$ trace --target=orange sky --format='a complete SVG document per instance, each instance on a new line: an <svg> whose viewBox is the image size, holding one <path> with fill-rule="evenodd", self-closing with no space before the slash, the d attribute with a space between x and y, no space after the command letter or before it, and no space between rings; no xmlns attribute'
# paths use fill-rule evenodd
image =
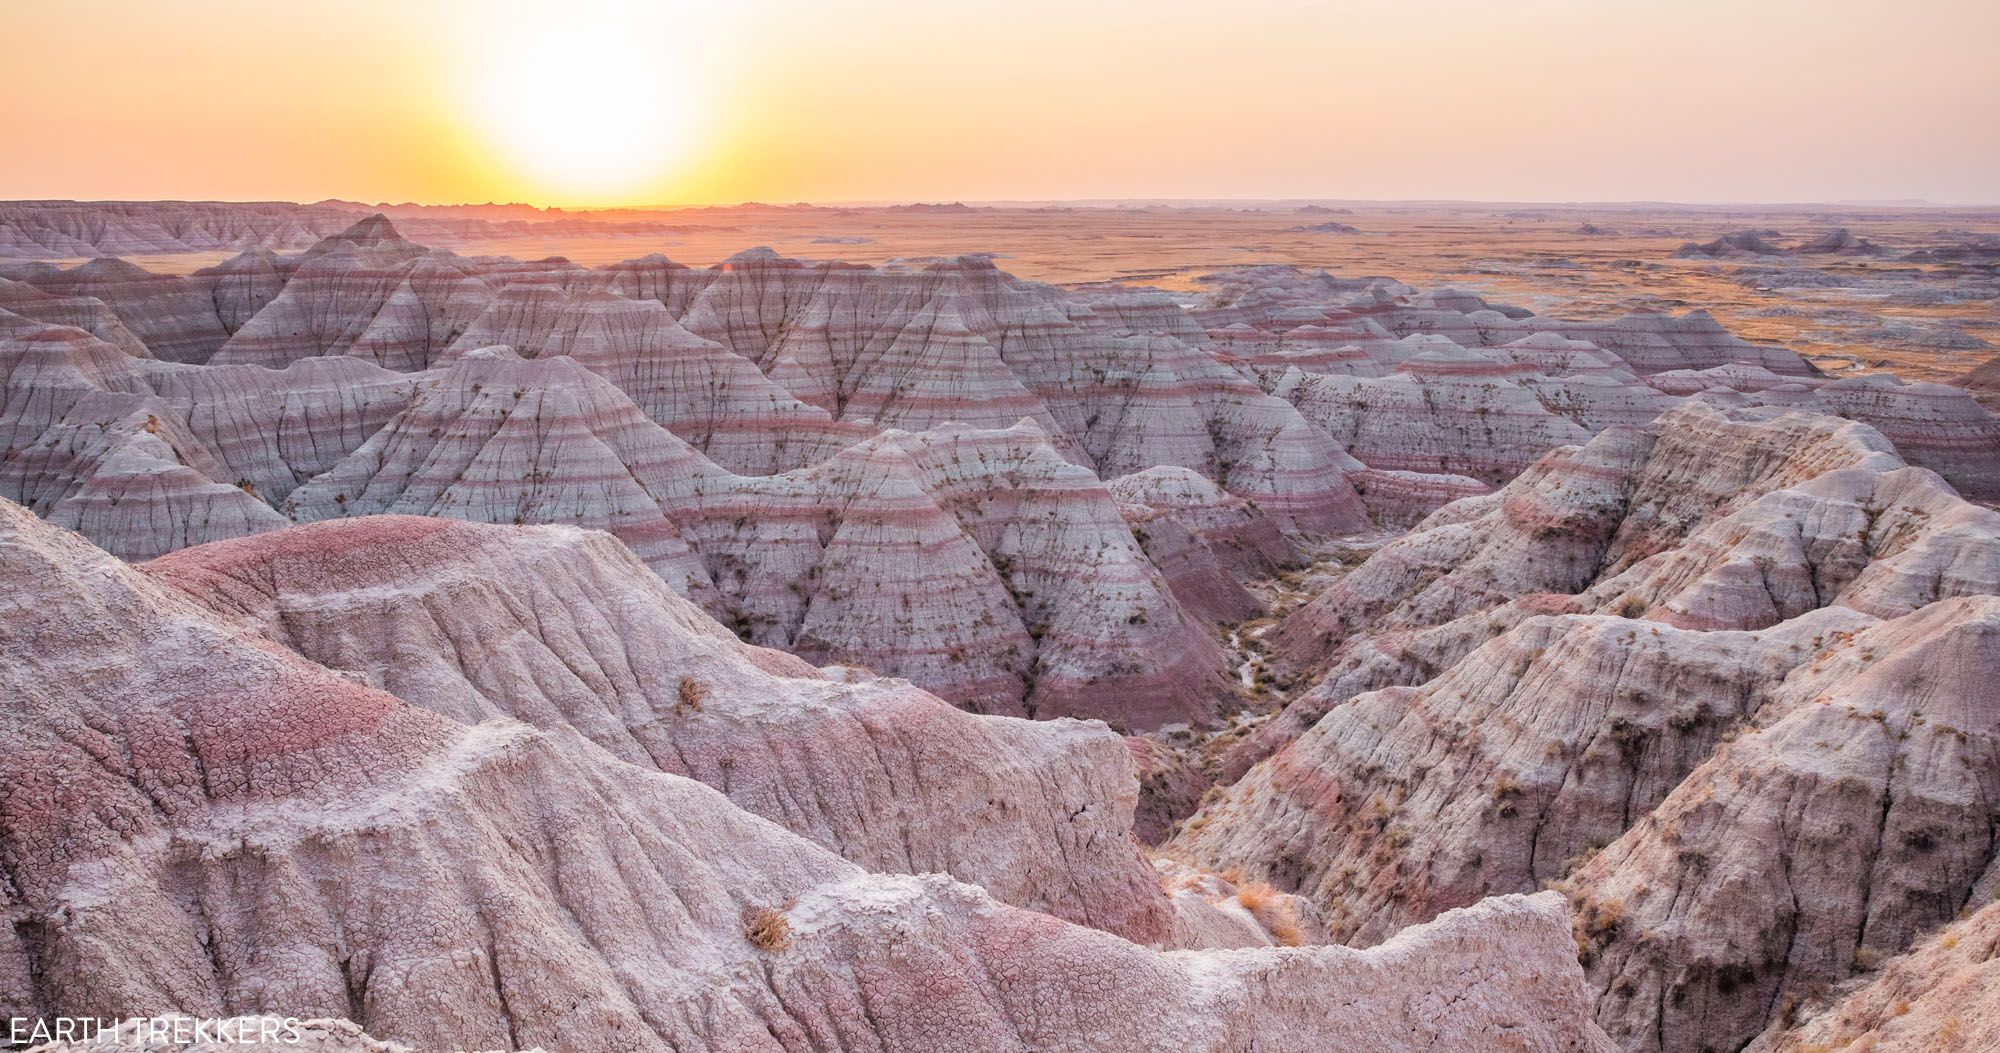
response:
<svg viewBox="0 0 2000 1053"><path fill-rule="evenodd" d="M1124 0L572 0L268 2L230 0L6 2L0 9L0 88L11 102L0 172L0 197L528 201L544 204L1154 197L1453 198L1503 200L1784 201L1921 197L1939 201L2000 203L2000 4L1989 0L1441 0L1369 3L1239 0L1233 4Z"/></svg>

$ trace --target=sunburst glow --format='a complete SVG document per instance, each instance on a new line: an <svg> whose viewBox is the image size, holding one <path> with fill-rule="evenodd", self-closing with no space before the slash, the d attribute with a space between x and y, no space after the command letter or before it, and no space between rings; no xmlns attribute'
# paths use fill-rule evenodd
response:
<svg viewBox="0 0 2000 1053"><path fill-rule="evenodd" d="M702 45L709 27L698 13L665 4L598 2L517 5L502 9L483 8L477 25L468 27L466 75L461 80L463 103L474 124L503 160L553 198L584 201L628 200L658 186L691 161L712 115Z"/></svg>

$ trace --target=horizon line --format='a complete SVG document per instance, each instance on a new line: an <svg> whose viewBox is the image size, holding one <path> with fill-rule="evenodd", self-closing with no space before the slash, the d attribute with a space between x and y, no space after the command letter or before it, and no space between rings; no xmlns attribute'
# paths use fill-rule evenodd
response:
<svg viewBox="0 0 2000 1053"><path fill-rule="evenodd" d="M1452 206L1575 208L1599 207L1925 209L2000 209L2000 201L1938 201L1922 198L1892 198L1807 200L1685 200L1634 198L1581 199L1385 198L1282 196L1183 197L1138 195L1110 197L1038 198L900 198L781 201L756 200L598 205L537 204L525 201L365 201L354 198L328 197L310 201L281 198L97 198L29 197L0 199L0 206L43 204L210 204L235 205L356 206L362 208L525 208L539 211L573 213L750 208L883 208L962 205L971 208L1047 207L1065 205L1110 208L1140 206L1209 207L1255 205L1304 207L1313 205L1372 206Z"/></svg>

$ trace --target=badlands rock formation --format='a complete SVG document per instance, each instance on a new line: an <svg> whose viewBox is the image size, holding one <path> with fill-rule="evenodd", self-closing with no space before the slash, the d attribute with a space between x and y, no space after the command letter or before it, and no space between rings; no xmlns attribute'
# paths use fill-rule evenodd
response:
<svg viewBox="0 0 2000 1053"><path fill-rule="evenodd" d="M1285 623L1281 639L1323 678L1279 717L1232 749L1223 774L1242 777L1182 825L1169 853L1210 868L1231 867L1314 900L1335 939L1365 945L1462 902L1559 883L1571 891L1600 1023L1630 1050L1737 1048L1805 1001L1913 942L1995 888L1990 782L1996 776L1994 630L2000 591L2000 513L1967 503L1933 472L1904 465L1874 429L1818 415L1722 412L1695 405L1673 411L1648 430L1612 429L1582 448L1552 454L1498 493L1452 504L1357 568Z"/></svg>
<svg viewBox="0 0 2000 1053"><path fill-rule="evenodd" d="M608 535L563 527L504 529L413 516L335 521L184 550L141 568L220 614L318 663L468 725L503 717L582 736L624 761L707 782L735 802L874 871L949 872L1010 902L1154 943L1166 934L1167 908L1154 875L1132 842L1133 780L1120 739L1094 725L973 717L899 681L836 682L797 658L743 644L675 594Z"/></svg>
<svg viewBox="0 0 2000 1053"><path fill-rule="evenodd" d="M208 202L131 202L21 201L0 203L0 258L57 259L212 252L285 251L304 249L378 210L356 202L329 200L315 204ZM573 218L556 209L541 210L525 206L403 207L387 209L425 241L445 245L473 245L494 239L575 236L591 237L645 235L656 239L675 228L658 222Z"/></svg>
<svg viewBox="0 0 2000 1053"><path fill-rule="evenodd" d="M2000 405L2000 357L1988 361L1972 370L1954 382L1958 386L1968 389L1974 397L1989 407Z"/></svg>
<svg viewBox="0 0 2000 1053"><path fill-rule="evenodd" d="M611 530L668 582L754 642L902 676L985 712L1112 716L1134 730L1177 719L1205 723L1233 703L1205 622L1242 620L1261 608L1243 584L1293 562L1311 537L1412 524L1445 503L1506 483L1548 449L1649 420L1681 402L1816 409L1874 423L1913 462L1937 469L1970 497L2000 493L2000 420L1955 388L1868 380L1818 384L1795 354L1737 340L1701 314L1567 324L1463 294L1272 268L1215 275L1213 294L1193 309L1142 291L1071 293L1010 278L978 256L871 268L787 260L760 249L703 270L651 256L595 271L562 260L469 259L417 245L376 215L285 256L260 248L188 277L159 276L111 259L72 268L18 265L0 292L0 358L7 366L5 494L133 559L312 519L402 511L492 523L567 523Z"/></svg>
<svg viewBox="0 0 2000 1053"><path fill-rule="evenodd" d="M2000 919L2000 905L1989 904L1967 918L1951 924L1910 953L1888 962L1871 979L1817 1010L1796 1027L1764 1036L1747 1048L1754 1053L1808 1053L1813 1050L1863 1047L1885 1053L1987 1049L2000 1031Z"/></svg>
<svg viewBox="0 0 2000 1053"><path fill-rule="evenodd" d="M318 207L10 206L0 226L18 256L242 249L222 265L169 277L114 259L0 267L0 680L12 749L0 762L0 1008L13 1015L266 1014L320 1018L326 1048L997 1050L1700 1050L1845 1041L1951 1042L1947 991L1982 991L2000 795L2000 420L1960 386L1824 376L1789 349L1739 340L1702 311L1564 321L1457 291L1269 266L1217 273L1195 294L1023 282L976 255L856 267L748 251L705 269L650 255L607 267L455 255L335 202ZM563 219L496 212L416 219L422 232Z"/></svg>
<svg viewBox="0 0 2000 1053"><path fill-rule="evenodd" d="M314 663L270 638L268 582L331 586L314 575L361 571L353 604L405 571L397 548L367 545L365 558L294 530L141 573L12 504L0 505L0 572L7 584L0 671L10 703L0 847L12 924L0 949L0 1006L11 1016L287 1015L348 1018L374 1035L426 1048L699 1049L1317 1049L1344 1040L1384 1049L1609 1049L1588 1020L1560 901L1552 896L1492 900L1363 953L1340 948L1165 953L1014 906L944 876L875 875L737 806L703 784L623 760L569 728L540 729L503 717L467 725ZM693 674L756 657L683 608L668 606ZM233 614L225 619L181 590L191 585ZM411 529L395 520L346 525L352 531ZM565 531L544 542L608 546Z"/></svg>

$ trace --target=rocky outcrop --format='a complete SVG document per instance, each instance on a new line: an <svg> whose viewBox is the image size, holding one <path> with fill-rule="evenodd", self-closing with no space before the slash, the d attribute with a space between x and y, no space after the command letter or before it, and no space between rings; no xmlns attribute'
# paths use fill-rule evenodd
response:
<svg viewBox="0 0 2000 1053"><path fill-rule="evenodd" d="M1803 1022L1788 1029L1775 1029L1747 1047L1753 1053L1808 1053L1813 1050L1866 1048L1884 1053L1975 1053L2000 1032L2000 906L1989 903L1968 917L1953 923L1906 955L1895 958L1835 998L1831 1005L1799 1007Z"/></svg>
<svg viewBox="0 0 2000 1053"><path fill-rule="evenodd" d="M131 331L108 305L91 297L52 295L27 282L0 278L0 311L5 311L15 331L22 331L24 321L51 327L74 327L134 358L151 358L152 353L138 335Z"/></svg>
<svg viewBox="0 0 2000 1053"><path fill-rule="evenodd" d="M427 515L500 524L564 523L611 531L681 593L703 598L713 591L706 570L694 556L666 507L692 498L698 477L728 474L644 416L619 389L567 358L524 361L503 348L467 355L423 384L413 400L348 456L291 493L284 507L295 519L311 520L386 513Z"/></svg>
<svg viewBox="0 0 2000 1053"><path fill-rule="evenodd" d="M1005 431L889 432L810 469L773 477L736 477L649 420L613 384L566 356L522 361L501 349L469 353L434 378L409 406L345 460L290 495L288 511L306 520L386 513L431 515L487 523L569 523L607 530L624 542L676 590L695 599L749 640L794 651L817 663L846 662L913 679L979 711L1042 715L1102 715L1133 727L1211 716L1222 687L1220 649L1178 603L1093 475L1061 458L1032 424Z"/></svg>
<svg viewBox="0 0 2000 1053"><path fill-rule="evenodd" d="M1737 511L1706 524L1673 549L1641 561L1592 588L1581 599L1585 609L1642 613L1649 619L1692 629L1759 629L1835 603L1880 617L1897 617L1937 601L1960 596L2000 594L2000 513L1967 503L1934 474L1921 468L1859 466L1827 472L1797 485L1768 493Z"/></svg>
<svg viewBox="0 0 2000 1053"><path fill-rule="evenodd" d="M1491 484L1506 482L1553 447L1587 441L1590 432L1548 411L1533 394L1494 371L1403 373L1378 379L1306 374L1293 369L1277 380L1272 392L1297 405L1302 413L1371 469L1466 476ZM1460 352L1488 366L1498 365L1481 356Z"/></svg>
<svg viewBox="0 0 2000 1053"><path fill-rule="evenodd" d="M825 410L805 404L766 378L753 363L685 330L657 301L629 299L606 291L571 291L554 284L524 283L503 289L484 313L453 341L450 356L494 345L506 345L525 358L568 356L612 382L629 396L646 415L733 472L767 474L815 464L872 433L867 427L836 424Z"/></svg>
<svg viewBox="0 0 2000 1053"><path fill-rule="evenodd" d="M241 313L222 309L236 301L246 308L260 297L257 287L243 288L239 281L226 290L218 288L212 271L189 277L154 274L125 260L100 258L68 270L47 270L28 279L45 292L59 296L94 300L104 305L141 342L151 357L177 362L205 362L233 332L227 321ZM246 267L241 263L234 269L239 276Z"/></svg>
<svg viewBox="0 0 2000 1053"><path fill-rule="evenodd" d="M1932 469L1950 481L1966 497L1990 503L2000 501L2000 437L2000 416L1981 406L1963 390L1940 384L1907 384L1888 376L1867 376L1835 381L1821 386L1814 392L1818 404L1833 413L1867 423L1883 433L1908 462Z"/></svg>
<svg viewBox="0 0 2000 1053"><path fill-rule="evenodd" d="M10 741L0 808L0 859L16 921L0 947L0 1003L10 1015L344 1015L374 1035L427 1048L778 1049L808 1043L836 1049L1313 1049L1359 1037L1382 1049L1608 1049L1588 1020L1559 901L1553 897L1497 899L1364 952L1338 948L1160 954L1111 935L1005 905L946 877L877 876L736 807L705 785L623 762L592 742L503 719L467 726L309 662L6 504L0 563L14 605L0 622Z"/></svg>
<svg viewBox="0 0 2000 1053"><path fill-rule="evenodd" d="M1645 819L1567 879L1580 906L1579 941L1600 999L1597 1016L1628 1048L1685 1050L1742 1044L1764 1029L1774 1006L1822 990L1868 964L1901 952L1926 932L1950 920L1979 888L1991 896L1994 822L1995 731L2000 705L1993 692L2000 650L2000 598L1949 600L1840 639L1792 676L1759 711L1751 729L1716 752Z"/></svg>
<svg viewBox="0 0 2000 1053"><path fill-rule="evenodd" d="M1779 231L1766 230L1744 230L1728 233L1708 243L1686 243L1674 254L1677 258L1706 259L1742 256L1773 256L1786 254L1789 250L1769 240L1780 236Z"/></svg>
<svg viewBox="0 0 2000 1053"><path fill-rule="evenodd" d="M426 368L481 315L494 292L471 264L447 253L433 253L402 238L386 220L377 215L318 243L298 260L278 293L237 329L209 360L217 364L249 364L280 367L306 357L347 354L399 372Z"/></svg>
<svg viewBox="0 0 2000 1053"><path fill-rule="evenodd" d="M1762 634L1693 632L1605 616L1543 616L1525 620L1418 689L1394 688L1363 694L1333 708L1296 742L1253 770L1185 827L1170 851L1208 867L1234 866L1321 905L1334 938L1366 946L1409 924L1493 893L1534 890L1556 879L1646 815L1739 723L1756 714L1766 694L1831 638L1873 623L1865 614L1829 610Z"/></svg>
<svg viewBox="0 0 2000 1053"><path fill-rule="evenodd" d="M1190 610L1215 621L1235 623L1262 611L1262 604L1243 587L1242 581L1269 577L1286 568L1303 564L1304 556L1269 516L1190 469L1162 466L1133 473L1111 482L1110 490L1150 560L1166 578L1177 599Z"/></svg>
<svg viewBox="0 0 2000 1053"><path fill-rule="evenodd" d="M1954 385L1965 388L1971 392L1974 398L1990 409L2000 405L2000 357L1985 362L1952 381Z"/></svg>
<svg viewBox="0 0 2000 1053"><path fill-rule="evenodd" d="M309 659L468 725L503 716L584 736L620 759L707 782L743 806L874 871L947 873L985 887L1004 901L1155 943L1166 933L1158 887L1130 839L1135 787L1118 738L1082 725L975 717L896 681L838 683L790 656L745 646L675 594L610 537L562 527L488 527L415 517L375 517L308 525L262 537L195 547L144 565L145 572Z"/></svg>
<svg viewBox="0 0 2000 1053"><path fill-rule="evenodd" d="M1288 619L1278 637L1299 663L1326 668L1344 640L1364 628L1379 641L1383 633L1428 629L1538 593L1572 594L1678 544L1703 522L1729 514L1758 496L1839 468L1859 465L1892 468L1900 465L1885 439L1866 427L1828 417L1797 414L1770 419L1754 414L1734 418L1702 405L1689 405L1643 430L1611 429L1579 448L1556 450L1497 493L1447 505Z"/></svg>

